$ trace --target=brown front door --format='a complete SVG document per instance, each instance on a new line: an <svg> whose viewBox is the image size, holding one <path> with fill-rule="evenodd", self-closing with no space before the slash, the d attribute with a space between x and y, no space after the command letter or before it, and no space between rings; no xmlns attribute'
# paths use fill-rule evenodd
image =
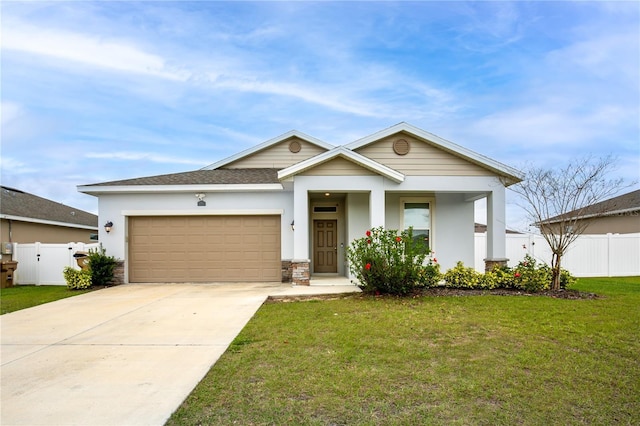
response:
<svg viewBox="0 0 640 426"><path fill-rule="evenodd" d="M337 273L337 220L314 220L314 273Z"/></svg>

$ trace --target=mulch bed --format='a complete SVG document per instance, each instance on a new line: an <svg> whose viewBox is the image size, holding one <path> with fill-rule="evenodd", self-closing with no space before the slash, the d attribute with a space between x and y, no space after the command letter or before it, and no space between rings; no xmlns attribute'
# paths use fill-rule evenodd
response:
<svg viewBox="0 0 640 426"><path fill-rule="evenodd" d="M528 292L520 290L510 289L477 290L467 289L441 288L430 288L428 289L420 290L406 297L410 298L451 296L455 297L492 295L497 296L522 296L529 297L533 296L542 297L549 297L558 299L581 300L591 300L605 298L597 294L568 289L556 291ZM397 298L400 296L382 295L375 295L363 293L344 293L342 294L302 295L294 296L270 296L266 302L273 303L318 300L333 300L351 297L384 297Z"/></svg>
<svg viewBox="0 0 640 426"><path fill-rule="evenodd" d="M568 289L555 291L550 290L541 292L527 292L522 290L510 289L477 290L465 289L439 288L430 288L418 292L414 296L478 296L487 295L510 296L544 296L561 299L569 299L573 300L582 299L598 299L603 297L594 293L582 292L575 290Z"/></svg>

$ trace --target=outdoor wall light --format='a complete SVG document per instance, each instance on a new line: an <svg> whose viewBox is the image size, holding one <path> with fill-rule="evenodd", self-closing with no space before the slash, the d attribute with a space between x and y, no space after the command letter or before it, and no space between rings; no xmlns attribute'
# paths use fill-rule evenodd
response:
<svg viewBox="0 0 640 426"><path fill-rule="evenodd" d="M109 221L105 223L104 228L107 233L110 233L111 229L112 231L113 223L110 221Z"/></svg>
<svg viewBox="0 0 640 426"><path fill-rule="evenodd" d="M295 225L293 220L290 225L291 226L291 230L294 231L295 229Z"/></svg>
<svg viewBox="0 0 640 426"><path fill-rule="evenodd" d="M194 195L198 198L197 206L201 207L206 206L206 201L205 203L204 199L206 196L206 194L202 193L198 193Z"/></svg>

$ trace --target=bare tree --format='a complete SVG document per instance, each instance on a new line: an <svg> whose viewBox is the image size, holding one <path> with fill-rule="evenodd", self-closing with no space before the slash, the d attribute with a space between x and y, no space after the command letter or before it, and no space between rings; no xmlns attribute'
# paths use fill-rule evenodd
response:
<svg viewBox="0 0 640 426"><path fill-rule="evenodd" d="M560 290L561 260L570 246L594 220L605 215L607 211L611 211L613 206L604 201L625 187L623 179L608 179L607 175L615 168L615 159L610 156L599 158L588 156L572 160L566 167L547 169L532 166L525 169L525 180L509 187L514 192L520 196L518 203L527 213L528 217L539 229L552 251L552 290Z"/></svg>

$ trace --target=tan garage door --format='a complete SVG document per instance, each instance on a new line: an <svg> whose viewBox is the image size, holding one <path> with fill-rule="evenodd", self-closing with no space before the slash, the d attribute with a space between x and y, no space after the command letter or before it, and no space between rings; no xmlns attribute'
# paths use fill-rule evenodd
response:
<svg viewBox="0 0 640 426"><path fill-rule="evenodd" d="M129 282L168 282L281 281L280 234L280 216L170 216L168 217L129 217Z"/></svg>

